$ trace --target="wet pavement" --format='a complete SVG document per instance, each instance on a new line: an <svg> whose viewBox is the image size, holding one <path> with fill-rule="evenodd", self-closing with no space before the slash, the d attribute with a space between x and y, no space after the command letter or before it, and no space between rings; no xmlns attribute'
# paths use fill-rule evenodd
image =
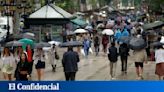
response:
<svg viewBox="0 0 164 92"><path fill-rule="evenodd" d="M82 55L80 53L80 61L78 65L79 65L79 70L76 75L76 80L81 81L86 80L90 81L91 80L96 81L94 80L106 81L111 80L111 78L109 74L110 69L109 66L109 61L107 55L104 55L104 53L100 51L99 56L95 56L95 53L89 55L88 59L87 59ZM59 48L58 47L59 57L60 55L60 60L57 61L57 65L56 72L52 72L52 69L50 64L48 63L50 62L46 62L46 67L44 77L43 81L44 80L54 80L52 81L59 80L65 80L63 69L61 62L62 56L65 50L67 49ZM128 61L128 66L127 73L126 75L122 75L121 69L121 65L120 56L117 63L116 74L116 80L136 80L136 75L134 63L132 52L131 51ZM155 62L149 61L147 65L146 63L144 66L144 75L143 73L144 80L157 80L157 76L155 74ZM37 80L36 70L34 66L33 68L32 80ZM0 74L0 80L3 80L3 77L1 71ZM73 49L76 50L76 49L77 48Z"/></svg>

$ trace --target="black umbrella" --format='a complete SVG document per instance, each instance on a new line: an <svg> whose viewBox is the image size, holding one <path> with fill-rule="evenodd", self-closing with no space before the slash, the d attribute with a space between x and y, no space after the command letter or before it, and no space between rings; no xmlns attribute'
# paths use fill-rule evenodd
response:
<svg viewBox="0 0 164 92"><path fill-rule="evenodd" d="M68 46L74 47L78 47L83 45L81 42L77 41L69 41L71 42L66 42L59 45L61 47L70 47Z"/></svg>
<svg viewBox="0 0 164 92"><path fill-rule="evenodd" d="M128 44L129 44L131 37L125 36L121 36L118 40L121 42Z"/></svg>
<svg viewBox="0 0 164 92"><path fill-rule="evenodd" d="M11 41L9 42L8 42L4 45L7 47L13 47L25 45L24 44L23 42L15 41Z"/></svg>
<svg viewBox="0 0 164 92"><path fill-rule="evenodd" d="M142 27L146 30L155 28L162 27L164 24L164 22L160 21L157 21L152 23L146 24Z"/></svg>
<svg viewBox="0 0 164 92"><path fill-rule="evenodd" d="M154 42L149 45L156 47L164 45L164 43L162 43L158 41L156 42Z"/></svg>
<svg viewBox="0 0 164 92"><path fill-rule="evenodd" d="M51 44L50 44L46 42L39 42L41 43L37 43L35 44L35 48L40 48L47 47L51 47Z"/></svg>
<svg viewBox="0 0 164 92"><path fill-rule="evenodd" d="M139 38L132 38L129 43L131 49L134 50L139 50L144 49L147 45L145 41L143 40L145 39Z"/></svg>

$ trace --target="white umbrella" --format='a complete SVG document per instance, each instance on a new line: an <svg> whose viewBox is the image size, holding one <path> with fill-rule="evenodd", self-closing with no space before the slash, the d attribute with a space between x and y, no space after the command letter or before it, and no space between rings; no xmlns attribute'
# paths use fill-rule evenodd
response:
<svg viewBox="0 0 164 92"><path fill-rule="evenodd" d="M26 32L27 33L23 33L31 36L35 36L35 34L34 33Z"/></svg>
<svg viewBox="0 0 164 92"><path fill-rule="evenodd" d="M102 28L104 28L106 26L102 23L101 23L97 25L97 29Z"/></svg>
<svg viewBox="0 0 164 92"><path fill-rule="evenodd" d="M88 31L84 29L77 29L73 32L76 33L87 33Z"/></svg>
<svg viewBox="0 0 164 92"><path fill-rule="evenodd" d="M49 41L48 43L52 45L55 44L57 46L58 46L62 43L61 42L55 41Z"/></svg>
<svg viewBox="0 0 164 92"><path fill-rule="evenodd" d="M109 29L104 29L102 32L102 34L110 35L114 35L114 34L113 30Z"/></svg>

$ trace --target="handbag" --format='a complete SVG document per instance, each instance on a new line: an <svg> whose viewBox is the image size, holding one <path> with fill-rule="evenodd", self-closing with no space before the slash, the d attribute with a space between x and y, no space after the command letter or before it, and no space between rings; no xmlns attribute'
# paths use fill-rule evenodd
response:
<svg viewBox="0 0 164 92"><path fill-rule="evenodd" d="M59 54L58 56L57 52L55 52L55 59L59 60Z"/></svg>

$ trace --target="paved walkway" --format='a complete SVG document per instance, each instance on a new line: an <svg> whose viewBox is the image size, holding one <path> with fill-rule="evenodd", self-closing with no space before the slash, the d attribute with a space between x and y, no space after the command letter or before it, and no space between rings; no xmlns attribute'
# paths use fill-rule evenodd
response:
<svg viewBox="0 0 164 92"><path fill-rule="evenodd" d="M85 59L81 54L80 57L80 61L78 65L79 65L79 71L77 72L76 79L77 80L81 81L82 80L99 80L106 81L111 80L111 78L109 74L109 61L106 54L106 56L104 56L103 51L102 53L101 51L99 56L96 56L93 54L88 57L88 59ZM136 74L135 70L133 56L131 52L130 54L132 55L129 57L128 64L128 68L127 75L122 75L121 70L121 63L120 59L118 60L117 65L116 76L117 80L136 80ZM56 72L52 72L51 67L51 66L47 61L46 64L45 74L44 77L45 77L44 80L65 80L64 74L63 72L63 68L61 64L61 61L60 59L57 63L57 68ZM144 67L144 80L157 80L157 77L154 72L155 72L155 63L153 62L148 62L148 64L145 64ZM60 58L61 59L62 57L63 52L67 50L65 49L58 48L58 50ZM36 74L36 70L34 69L32 76L32 80L37 80ZM0 71L0 80L3 80L2 74Z"/></svg>

